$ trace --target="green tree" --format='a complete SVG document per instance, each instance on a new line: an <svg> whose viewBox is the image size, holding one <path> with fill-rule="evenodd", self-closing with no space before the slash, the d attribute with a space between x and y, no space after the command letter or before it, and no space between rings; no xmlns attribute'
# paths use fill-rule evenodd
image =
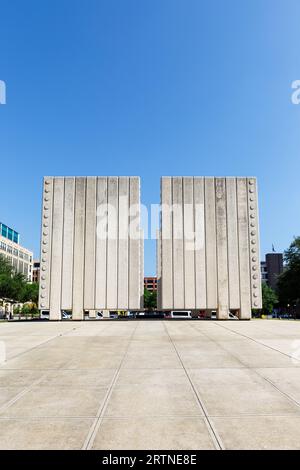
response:
<svg viewBox="0 0 300 470"><path fill-rule="evenodd" d="M27 284L26 277L22 274L17 272L13 272L11 279L12 294L11 298L19 302L22 302L22 294L24 289Z"/></svg>
<svg viewBox="0 0 300 470"><path fill-rule="evenodd" d="M17 284L16 279L14 282L14 272L13 268L6 258L2 255L0 255L0 297L10 299L15 299L17 288Z"/></svg>
<svg viewBox="0 0 300 470"><path fill-rule="evenodd" d="M279 276L277 285L277 289L280 303L285 306L288 304L293 305L300 303L300 237L296 237L293 241L288 249L284 253L285 268L283 273Z"/></svg>
<svg viewBox="0 0 300 470"><path fill-rule="evenodd" d="M22 290L21 297L21 302L27 302L29 301L35 303L36 305L38 301L39 289L39 284L37 283L25 283Z"/></svg>
<svg viewBox="0 0 300 470"><path fill-rule="evenodd" d="M27 304L24 304L21 310L21 311L23 315L27 315L31 314L31 305Z"/></svg>
<svg viewBox="0 0 300 470"><path fill-rule="evenodd" d="M278 298L276 292L270 287L265 283L263 281L262 286L262 308L264 313L272 313L275 305L278 303Z"/></svg>
<svg viewBox="0 0 300 470"><path fill-rule="evenodd" d="M23 274L16 272L7 259L0 254L0 297L14 300L15 301L22 301L23 292L27 285L28 285L25 278Z"/></svg>
<svg viewBox="0 0 300 470"><path fill-rule="evenodd" d="M144 307L149 310L153 310L157 308L157 295L156 291L149 291L146 289L144 289Z"/></svg>
<svg viewBox="0 0 300 470"><path fill-rule="evenodd" d="M5 257L1 254L0 257L0 275L7 276L11 276L13 272L13 268L12 266Z"/></svg>

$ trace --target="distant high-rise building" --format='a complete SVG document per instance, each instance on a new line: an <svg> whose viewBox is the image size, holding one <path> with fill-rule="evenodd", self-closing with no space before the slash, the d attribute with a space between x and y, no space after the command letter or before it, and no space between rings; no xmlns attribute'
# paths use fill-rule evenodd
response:
<svg viewBox="0 0 300 470"><path fill-rule="evenodd" d="M32 282L34 282L38 283L40 279L40 261L38 260L34 260L33 263L32 278Z"/></svg>
<svg viewBox="0 0 300 470"><path fill-rule="evenodd" d="M0 255L4 256L11 264L17 272L19 272L23 274L30 283L32 280L32 263L33 253L29 250L25 248L20 245L20 236L18 232L4 224L0 222Z"/></svg>
<svg viewBox="0 0 300 470"><path fill-rule="evenodd" d="M265 261L261 261L261 274L262 282L266 282L272 289L276 290L278 277L283 271L283 253L278 253L272 252L265 255Z"/></svg>
<svg viewBox="0 0 300 470"><path fill-rule="evenodd" d="M157 277L145 277L144 280L144 288L151 292L156 291L157 291Z"/></svg>

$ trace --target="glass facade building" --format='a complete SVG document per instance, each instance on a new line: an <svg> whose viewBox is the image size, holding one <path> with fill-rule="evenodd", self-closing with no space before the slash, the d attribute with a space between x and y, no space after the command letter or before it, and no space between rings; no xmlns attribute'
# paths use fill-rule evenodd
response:
<svg viewBox="0 0 300 470"><path fill-rule="evenodd" d="M9 261L16 271L22 273L28 280L30 283L32 280L32 272L33 256L32 252L25 248L21 246L19 242L20 238L19 233L14 230L6 225L0 222L0 255L4 257Z"/></svg>
<svg viewBox="0 0 300 470"><path fill-rule="evenodd" d="M12 241L17 244L19 244L19 233L12 229L6 225L0 222L0 235Z"/></svg>

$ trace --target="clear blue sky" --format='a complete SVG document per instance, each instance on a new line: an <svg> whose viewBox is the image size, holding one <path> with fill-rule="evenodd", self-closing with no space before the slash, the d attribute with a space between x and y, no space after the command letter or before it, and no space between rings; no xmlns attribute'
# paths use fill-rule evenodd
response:
<svg viewBox="0 0 300 470"><path fill-rule="evenodd" d="M17 229L24 245L39 253L41 181L43 175L140 175L142 179L142 200L147 204L159 201L159 175L258 175L260 194L261 254L271 250L272 242L278 251L286 248L294 235L300 235L300 107L291 103L291 82L300 78L300 2L296 0L85 0L0 0L0 78L7 84L7 104L0 106L1 205L0 220ZM145 242L145 273L155 273L155 242Z"/></svg>

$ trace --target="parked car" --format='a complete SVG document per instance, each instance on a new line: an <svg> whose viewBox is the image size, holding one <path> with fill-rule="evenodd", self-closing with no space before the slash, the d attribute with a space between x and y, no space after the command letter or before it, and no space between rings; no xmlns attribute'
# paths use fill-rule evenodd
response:
<svg viewBox="0 0 300 470"><path fill-rule="evenodd" d="M154 318L152 319L159 318L164 318L164 313L159 311L147 311L145 312L144 313L144 318Z"/></svg>
<svg viewBox="0 0 300 470"><path fill-rule="evenodd" d="M62 319L67 320L72 319L72 314L70 312L62 311L61 315Z"/></svg>
<svg viewBox="0 0 300 470"><path fill-rule="evenodd" d="M191 319L192 318L191 311L185 311L181 310L183 311L171 311L171 318L189 319Z"/></svg>
<svg viewBox="0 0 300 470"><path fill-rule="evenodd" d="M206 318L206 314L205 310L200 310L198 315L197 318L202 319Z"/></svg>
<svg viewBox="0 0 300 470"><path fill-rule="evenodd" d="M231 320L239 320L238 316L237 316L231 312L228 313L228 318ZM211 319L214 320L218 319L217 318L217 313L216 311L212 311L211 315Z"/></svg>
<svg viewBox="0 0 300 470"><path fill-rule="evenodd" d="M40 315L40 319L49 320L49 312L47 311L41 311Z"/></svg>
<svg viewBox="0 0 300 470"><path fill-rule="evenodd" d="M291 314L287 313L283 313L278 315L279 319L293 319L293 316Z"/></svg>
<svg viewBox="0 0 300 470"><path fill-rule="evenodd" d="M135 316L140 317L145 316L145 312L143 311L144 312L141 311L136 313L138 314Z"/></svg>
<svg viewBox="0 0 300 470"><path fill-rule="evenodd" d="M110 312L110 314L109 318L112 319L117 319L118 317L118 313L114 312Z"/></svg>
<svg viewBox="0 0 300 470"><path fill-rule="evenodd" d="M231 312L229 312L229 319L234 320L239 320L238 316L237 316Z"/></svg>

